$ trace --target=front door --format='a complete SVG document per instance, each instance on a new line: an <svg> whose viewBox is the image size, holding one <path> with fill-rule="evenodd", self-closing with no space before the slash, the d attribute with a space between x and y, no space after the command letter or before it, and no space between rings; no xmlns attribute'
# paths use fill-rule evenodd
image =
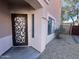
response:
<svg viewBox="0 0 79 59"><path fill-rule="evenodd" d="M13 41L13 45L16 46L23 46L28 45L28 29L27 18L27 14L11 14L12 22L12 27Z"/></svg>

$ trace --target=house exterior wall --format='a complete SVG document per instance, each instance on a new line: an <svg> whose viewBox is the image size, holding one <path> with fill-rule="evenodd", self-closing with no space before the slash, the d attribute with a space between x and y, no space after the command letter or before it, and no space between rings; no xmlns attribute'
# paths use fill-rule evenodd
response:
<svg viewBox="0 0 79 59"><path fill-rule="evenodd" d="M13 13L17 13L24 14L28 14L28 46L31 46L38 50L38 51L43 52L45 48L47 43L51 41L54 37L55 36L54 33L50 35L46 34L48 33L48 20L47 17L49 13L52 17L56 18L55 19L55 23L56 21L55 26L57 29L60 25L61 21L60 19L61 19L60 15L61 17L61 3L60 2L62 1L58 0L53 0L55 1L51 0L50 1L49 5L45 4L44 0L37 0L42 4L43 8L42 8L35 10L30 11L21 9L15 9L10 12ZM34 18L35 21L34 24L35 22L34 26L35 30L34 28L34 33L35 37L33 39L32 36L32 14L36 15L35 16L35 20Z"/></svg>
<svg viewBox="0 0 79 59"><path fill-rule="evenodd" d="M5 52L12 47L12 35L11 37L12 32L11 21L10 14L10 10L8 8L7 4L1 0L0 1L0 55L1 55Z"/></svg>
<svg viewBox="0 0 79 59"><path fill-rule="evenodd" d="M48 11L52 16L56 18L56 23L57 27L59 27L61 23L61 0L50 0L49 3L50 4L46 4L44 0L37 0L42 4L43 8L45 8L47 13Z"/></svg>
<svg viewBox="0 0 79 59"><path fill-rule="evenodd" d="M28 14L28 46L31 46L38 50L38 51L43 52L45 48L47 43L51 41L54 37L54 33L50 35L46 34L48 33L48 17L47 19L49 13L52 17L56 18L55 19L55 23L56 21L55 26L57 29L60 25L61 21L60 19L61 19L60 15L61 17L61 7L60 0L50 0L50 1L49 5L45 4L44 0L38 0L42 5L44 7L36 10L32 10L28 11L30 10L20 9L13 9L9 10L8 7L4 4L6 3L0 2L0 7L3 7L1 8L0 9L0 37L5 37L5 39L6 41L6 37L7 35L9 39L10 37L9 42L7 39L6 43L7 42L4 46L3 48L2 46L4 45L2 44L0 44L1 45L2 45L1 47L0 45L0 48L7 49L5 48L9 49L12 45L12 39L11 35L12 37L11 21L10 14L13 13L24 14ZM35 16L35 18L34 21L35 19L34 26L34 36L36 37L32 38L32 14L36 15ZM3 52L8 51L6 50L3 51L1 49L0 51L2 51L2 53L5 53ZM5 47L6 46L5 45L8 47L4 48ZM3 43L4 41L4 40L2 41Z"/></svg>
<svg viewBox="0 0 79 59"><path fill-rule="evenodd" d="M61 0L50 0L50 3L48 7L48 10L52 16L56 18L56 27L59 27L61 23Z"/></svg>
<svg viewBox="0 0 79 59"><path fill-rule="evenodd" d="M10 15L10 11L7 6L5 2L4 4L4 2L0 0L0 38L3 37L10 35L11 35L12 32L11 29L12 31L11 26L11 22Z"/></svg>
<svg viewBox="0 0 79 59"><path fill-rule="evenodd" d="M55 34L53 33L50 35L46 34L48 33L48 18L47 17L49 13L50 15L50 16L54 17L55 21L55 26L54 24L55 28L58 28L60 26L61 22L61 0L50 0L49 4L47 6L44 2L44 0L40 0L41 3L43 4L43 16L41 16L47 19L43 19L42 17L41 22L41 51L44 51L45 48L47 43L49 43L55 36ZM43 2L41 2L41 1L42 1Z"/></svg>

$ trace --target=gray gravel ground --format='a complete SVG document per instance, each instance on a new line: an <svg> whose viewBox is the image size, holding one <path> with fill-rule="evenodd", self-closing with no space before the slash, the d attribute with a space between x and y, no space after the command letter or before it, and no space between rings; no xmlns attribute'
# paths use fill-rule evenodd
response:
<svg viewBox="0 0 79 59"><path fill-rule="evenodd" d="M65 35L61 35L62 39L54 39L49 43L47 45L46 50L37 58L40 59L79 59L79 44L76 44L72 37L73 36Z"/></svg>

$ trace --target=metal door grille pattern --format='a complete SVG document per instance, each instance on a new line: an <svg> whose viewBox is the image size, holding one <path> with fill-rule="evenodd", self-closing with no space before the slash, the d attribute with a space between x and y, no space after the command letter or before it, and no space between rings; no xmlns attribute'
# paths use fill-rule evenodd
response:
<svg viewBox="0 0 79 59"><path fill-rule="evenodd" d="M15 17L14 22L15 20L15 33L16 43L25 43L25 17Z"/></svg>

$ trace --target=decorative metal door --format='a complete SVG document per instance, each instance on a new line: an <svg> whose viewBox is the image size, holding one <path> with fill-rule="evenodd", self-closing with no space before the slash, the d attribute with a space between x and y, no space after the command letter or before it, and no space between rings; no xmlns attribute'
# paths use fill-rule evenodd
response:
<svg viewBox="0 0 79 59"><path fill-rule="evenodd" d="M12 17L12 29L13 33L12 31L13 35L13 45L16 46L21 46L29 44L28 43L28 32L27 28L28 30L27 21L27 15L25 14L13 14L11 15Z"/></svg>

